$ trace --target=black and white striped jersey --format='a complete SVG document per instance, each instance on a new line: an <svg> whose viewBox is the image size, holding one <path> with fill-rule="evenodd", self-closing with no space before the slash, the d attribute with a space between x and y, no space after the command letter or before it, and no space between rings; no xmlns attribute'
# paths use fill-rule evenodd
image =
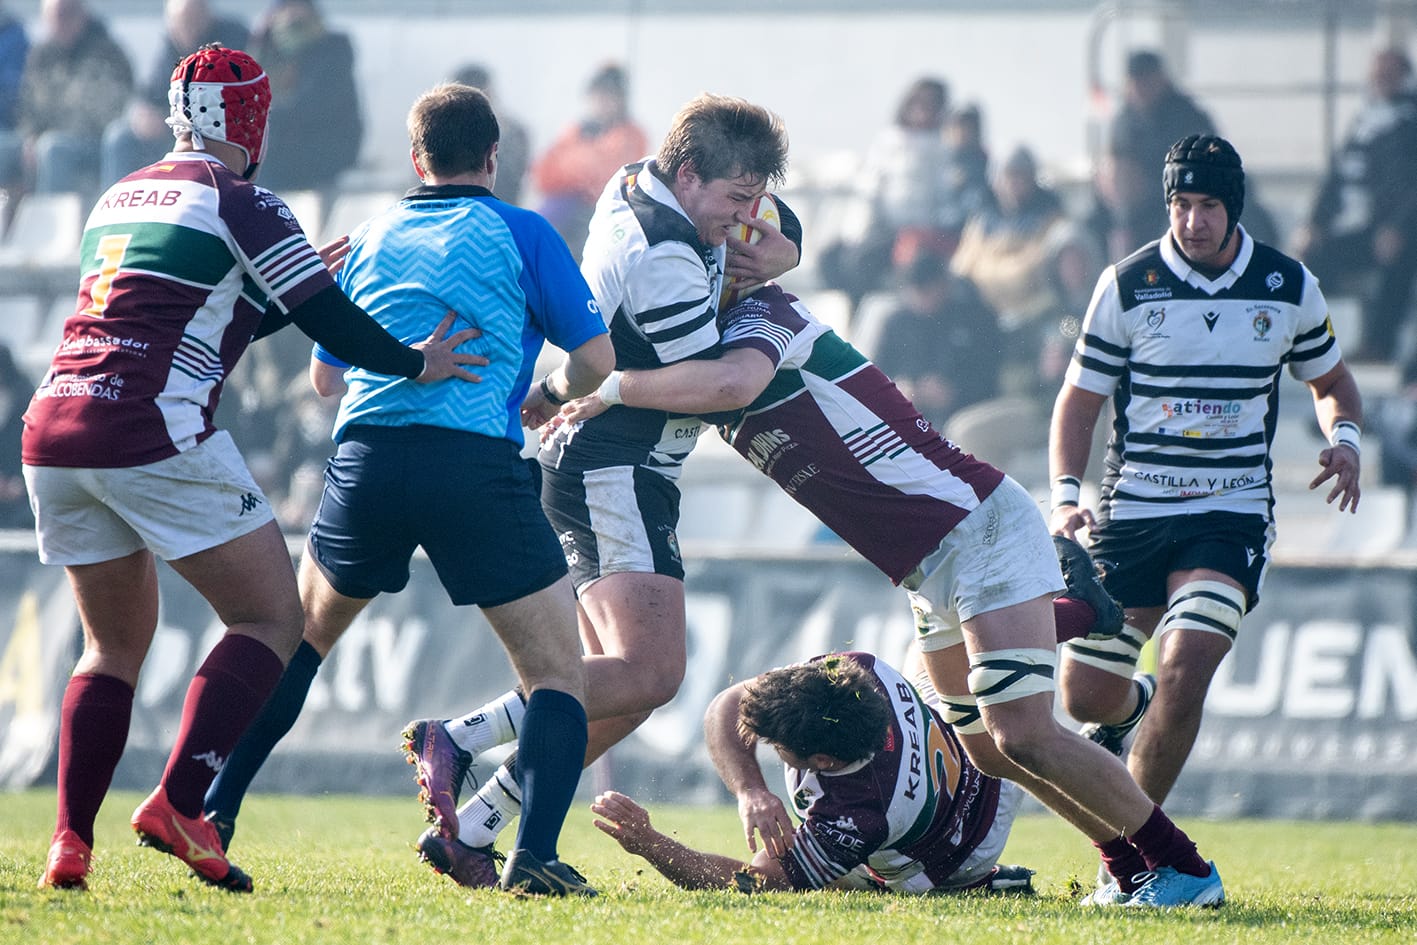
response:
<svg viewBox="0 0 1417 945"><path fill-rule="evenodd" d="M1280 371L1285 366L1298 381L1313 381L1336 366L1342 357L1317 280L1301 263L1264 244L1257 244L1239 227L1240 251L1230 268L1213 280L1192 268L1168 235L1105 270L1096 288L1065 379L1069 384L1111 397L1116 411L1098 507L1100 519L1137 519L1181 513L1224 511L1272 516L1271 449L1277 421Z"/></svg>
<svg viewBox="0 0 1417 945"><path fill-rule="evenodd" d="M656 368L692 358L718 355L717 301L724 283L725 247L704 244L667 184L653 174L653 158L624 167L608 184L597 205L583 252L582 271L609 326L618 370ZM551 466L570 471L626 465L643 466L674 480L705 425L702 418L620 405L570 429L564 428L542 449L541 460Z"/></svg>

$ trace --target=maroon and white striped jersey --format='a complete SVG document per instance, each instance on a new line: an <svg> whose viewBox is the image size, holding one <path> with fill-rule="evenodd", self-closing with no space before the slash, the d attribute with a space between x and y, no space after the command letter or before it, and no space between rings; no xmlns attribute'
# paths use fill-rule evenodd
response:
<svg viewBox="0 0 1417 945"><path fill-rule="evenodd" d="M49 369L26 412L21 458L28 465L107 468L146 465L194 447L216 431L212 420L224 380L245 350L269 304L288 312L334 282L290 211L278 196L251 184L205 153L173 153L117 182L100 199L88 219L82 240L79 295Z"/></svg>

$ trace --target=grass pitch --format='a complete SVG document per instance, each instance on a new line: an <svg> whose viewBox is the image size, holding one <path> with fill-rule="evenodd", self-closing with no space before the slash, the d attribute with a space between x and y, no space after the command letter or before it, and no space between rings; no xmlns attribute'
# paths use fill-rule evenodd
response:
<svg viewBox="0 0 1417 945"><path fill-rule="evenodd" d="M100 815L94 868L88 893L36 889L53 821L53 791L0 794L0 943L168 943L228 945L243 943L550 945L668 945L680 943L818 943L1027 945L1324 945L1410 945L1417 940L1417 825L1186 820L1184 826L1221 868L1230 901L1220 909L1155 912L1080 909L1076 902L1096 872L1089 846L1060 821L1041 813L1020 819L1004 859L1037 869L1035 898L940 897L923 899L864 894L756 895L680 891L594 829L583 801L573 811L560 849L603 893L593 901L520 901L492 891L465 891L418 862L410 844L423 828L418 804L410 798L252 796L249 800L231 854L257 883L254 895L238 895L200 885L175 859L137 845L126 820L142 796L130 792L110 795ZM651 808L657 826L694 845L736 855L743 845L734 809Z"/></svg>

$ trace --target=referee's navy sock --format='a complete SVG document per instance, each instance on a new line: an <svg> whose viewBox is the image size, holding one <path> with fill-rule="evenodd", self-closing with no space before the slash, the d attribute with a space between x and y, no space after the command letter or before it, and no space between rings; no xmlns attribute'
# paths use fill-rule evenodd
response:
<svg viewBox="0 0 1417 945"><path fill-rule="evenodd" d="M306 641L302 640L265 705L241 738L206 793L203 810L221 820L234 821L250 784L275 746L292 728L302 709L322 660L317 651Z"/></svg>
<svg viewBox="0 0 1417 945"><path fill-rule="evenodd" d="M538 688L529 697L518 743L517 770L522 796L522 812L515 848L526 850L543 862L556 859L559 834L574 797L583 766L587 739L587 717L582 704L568 693Z"/></svg>

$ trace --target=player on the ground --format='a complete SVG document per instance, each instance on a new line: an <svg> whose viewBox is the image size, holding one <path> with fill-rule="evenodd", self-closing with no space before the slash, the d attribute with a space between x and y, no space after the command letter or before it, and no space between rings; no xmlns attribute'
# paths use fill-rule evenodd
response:
<svg viewBox="0 0 1417 945"><path fill-rule="evenodd" d="M408 114L413 166L424 184L353 232L338 280L349 296L394 332L417 332L451 303L483 331L477 343L491 361L480 384L423 392L356 368L318 348L311 365L312 380L321 394L345 391L335 423L336 455L331 459L299 574L306 624L304 643L268 705L206 797L208 814L230 831L250 780L298 715L320 662L372 597L406 587L413 551L422 546L454 604L479 606L506 649L527 699L519 740L519 788L534 807L523 820L500 881L504 889L542 895L595 894L578 873L557 858L557 837L580 775L586 735L583 674L573 595L564 558L541 509L532 471L523 459L519 413L544 339L569 352L563 364L541 381L541 394L565 399L594 389L613 367L613 350L596 304L563 241L544 218L494 198L498 125L485 94L468 86L446 83L420 96ZM436 752L435 736L416 739L415 753ZM442 836L434 834L425 846L435 858Z"/></svg>
<svg viewBox="0 0 1417 945"><path fill-rule="evenodd" d="M1215 136L1193 135L1175 143L1166 157L1163 180L1171 230L1102 273L1050 424L1053 532L1069 536L1089 528L1093 553L1106 570L1105 586L1126 607L1127 629L1112 641L1075 641L1065 648L1060 684L1066 709L1089 726L1089 736L1120 755L1127 732L1137 728L1128 766L1146 795L1161 804L1175 783L1197 736L1209 683L1238 633L1242 615L1257 603L1274 531L1271 447L1276 427L1282 369L1309 386L1319 424L1329 439L1310 489L1332 481L1326 501L1355 512L1359 501L1361 396L1342 357L1318 283L1302 264L1251 238L1238 223L1245 199L1242 160L1229 142ZM1099 411L1110 397L1117 408L1096 513L1080 505L1080 488ZM1142 645L1156 633L1158 673L1133 675Z"/></svg>
<svg viewBox="0 0 1417 945"><path fill-rule="evenodd" d="M1030 892L1032 872L1022 867L996 865L1008 837L1022 792L1016 785L982 774L970 761L934 701L921 694L897 670L872 654L844 651L768 672L725 689L710 703L705 716L705 739L716 770L737 801L752 862L692 849L653 829L647 812L624 794L605 792L595 799L596 826L681 887L803 891L830 887L880 889L909 894L966 891ZM784 761L787 793L802 824L796 826L779 798L768 787L755 753L760 741L771 746Z"/></svg>
<svg viewBox="0 0 1417 945"><path fill-rule="evenodd" d="M271 88L259 65L245 53L211 44L182 60L171 77L173 153L119 181L97 201L83 233L79 296L49 369L26 412L22 454L42 562L66 566L83 627L84 649L65 691L59 736L57 821L41 886L85 888L90 867L94 822L126 742L137 679L158 625L158 588L154 554L162 557L211 604L227 631L205 659L189 687L176 740L159 785L131 818L142 843L176 855L208 884L249 892L251 879L228 860L214 827L202 817L202 798L210 781L272 689L301 636L302 618L291 559L268 504L229 437L212 423L223 383L249 343L292 322L348 360L401 382L475 377L458 365L488 363L479 355L452 352L478 333L470 328L443 339L452 317L408 337L429 340L407 348L343 296L281 199L251 183L263 154Z"/></svg>

